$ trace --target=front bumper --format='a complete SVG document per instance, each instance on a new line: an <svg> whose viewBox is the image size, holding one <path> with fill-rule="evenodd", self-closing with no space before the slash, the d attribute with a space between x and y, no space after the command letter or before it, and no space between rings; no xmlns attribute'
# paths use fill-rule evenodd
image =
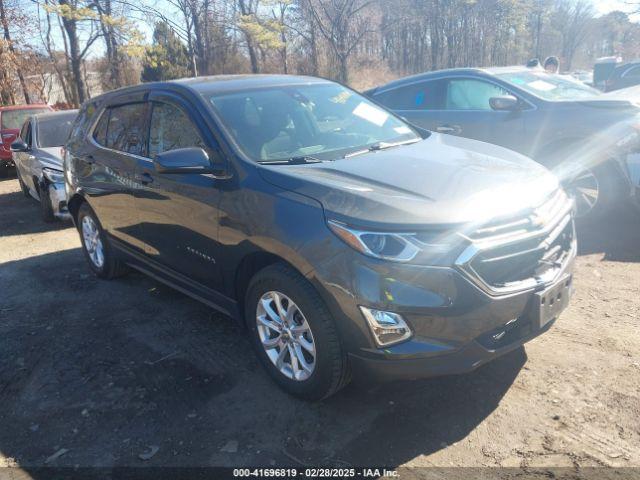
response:
<svg viewBox="0 0 640 480"><path fill-rule="evenodd" d="M381 380L410 379L467 372L522 345L526 342L548 330L558 317L561 309L554 309L551 321L540 326L540 293L564 282L567 289L561 307L565 308L572 289L571 277L577 249L575 237L561 267L553 270L554 276L534 286L507 293L489 290L476 282L461 268L435 267L400 264L375 260L353 252L345 252L325 263L315 273L318 287L337 321L344 347L349 355L354 372L360 376L370 376ZM413 335L408 341L383 348L377 348L372 333L359 309L359 305L400 314L411 328ZM566 228L573 230L573 221Z"/></svg>
<svg viewBox="0 0 640 480"><path fill-rule="evenodd" d="M67 220L72 218L68 210L66 192L64 183L48 183L47 188L49 197L52 207L54 215L61 220Z"/></svg>

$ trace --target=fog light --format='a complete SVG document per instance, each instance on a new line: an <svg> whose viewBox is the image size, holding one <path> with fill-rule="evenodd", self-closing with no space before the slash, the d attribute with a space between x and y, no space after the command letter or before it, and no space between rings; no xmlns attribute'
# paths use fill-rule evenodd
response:
<svg viewBox="0 0 640 480"><path fill-rule="evenodd" d="M378 346L387 346L401 342L411 337L412 333L410 329L402 317L398 314L391 312L383 311L360 306L362 312L369 325Z"/></svg>

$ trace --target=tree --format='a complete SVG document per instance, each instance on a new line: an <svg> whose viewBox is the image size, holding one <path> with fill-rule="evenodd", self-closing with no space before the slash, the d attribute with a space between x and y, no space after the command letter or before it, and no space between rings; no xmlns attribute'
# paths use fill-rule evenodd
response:
<svg viewBox="0 0 640 480"><path fill-rule="evenodd" d="M371 19L367 14L367 10L374 2L370 0L314 0L309 2L309 7L317 23L319 30L329 45L338 65L336 77L340 82L347 83L349 75L348 70L348 62L355 49L367 34L372 30Z"/></svg>
<svg viewBox="0 0 640 480"><path fill-rule="evenodd" d="M160 21L156 23L153 35L153 45L146 50L143 62L142 81L161 81L184 77L188 76L190 72L190 63L187 49L178 37L174 30L165 22Z"/></svg>

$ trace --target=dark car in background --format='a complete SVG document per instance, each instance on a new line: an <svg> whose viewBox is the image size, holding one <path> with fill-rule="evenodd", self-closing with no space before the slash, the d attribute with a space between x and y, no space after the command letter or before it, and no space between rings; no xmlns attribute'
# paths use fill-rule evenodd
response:
<svg viewBox="0 0 640 480"><path fill-rule="evenodd" d="M92 99L82 107L66 147L64 166L69 205L90 268L101 278L112 278L133 267L243 322L262 364L277 383L288 392L311 400L326 397L345 385L353 375L408 379L469 371L546 331L566 306L571 292L571 273L576 250L571 201L548 170L517 153L490 144L434 133L422 132L348 88L326 80L291 76L203 77L124 88Z"/></svg>
<svg viewBox="0 0 640 480"><path fill-rule="evenodd" d="M78 110L69 110L65 111L37 114L28 118L23 125L18 138L12 143L11 148L18 178L22 192L28 198L32 197L39 201L41 208L41 214L44 222L51 222L57 219L68 219L68 214L62 164L63 154L63 146L68 138L73 123L77 115Z"/></svg>
<svg viewBox="0 0 640 480"><path fill-rule="evenodd" d="M0 178L6 177L9 173L9 169L14 166L10 146L17 137L21 128L27 117L34 114L53 111L51 106L44 104L31 104L27 105L17 105L0 107Z"/></svg>
<svg viewBox="0 0 640 480"><path fill-rule="evenodd" d="M407 77L367 91L369 97L392 110L413 124L432 131L466 137L503 146L528 156L556 172L570 195L576 199L577 215L582 216L592 213L602 213L620 197L629 197L633 192L626 161L628 156L640 151L636 128L640 112L637 100L604 94L567 76L549 74L541 70L522 67L501 67L484 69L457 69L438 71Z"/></svg>
<svg viewBox="0 0 640 480"><path fill-rule="evenodd" d="M604 83L604 90L608 92L622 89L638 85L640 85L640 61L636 61L623 64L616 67Z"/></svg>

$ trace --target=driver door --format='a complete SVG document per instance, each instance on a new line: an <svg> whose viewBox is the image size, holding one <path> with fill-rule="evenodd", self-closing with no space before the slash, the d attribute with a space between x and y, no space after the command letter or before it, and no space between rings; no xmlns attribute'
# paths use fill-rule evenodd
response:
<svg viewBox="0 0 640 480"><path fill-rule="evenodd" d="M457 135L490 143L516 150L525 142L525 124L526 110L510 111L499 111L493 110L490 104L490 99L495 96L514 95L497 84L483 79L461 77L459 78L449 78L446 82L443 106L435 127L437 132Z"/></svg>

